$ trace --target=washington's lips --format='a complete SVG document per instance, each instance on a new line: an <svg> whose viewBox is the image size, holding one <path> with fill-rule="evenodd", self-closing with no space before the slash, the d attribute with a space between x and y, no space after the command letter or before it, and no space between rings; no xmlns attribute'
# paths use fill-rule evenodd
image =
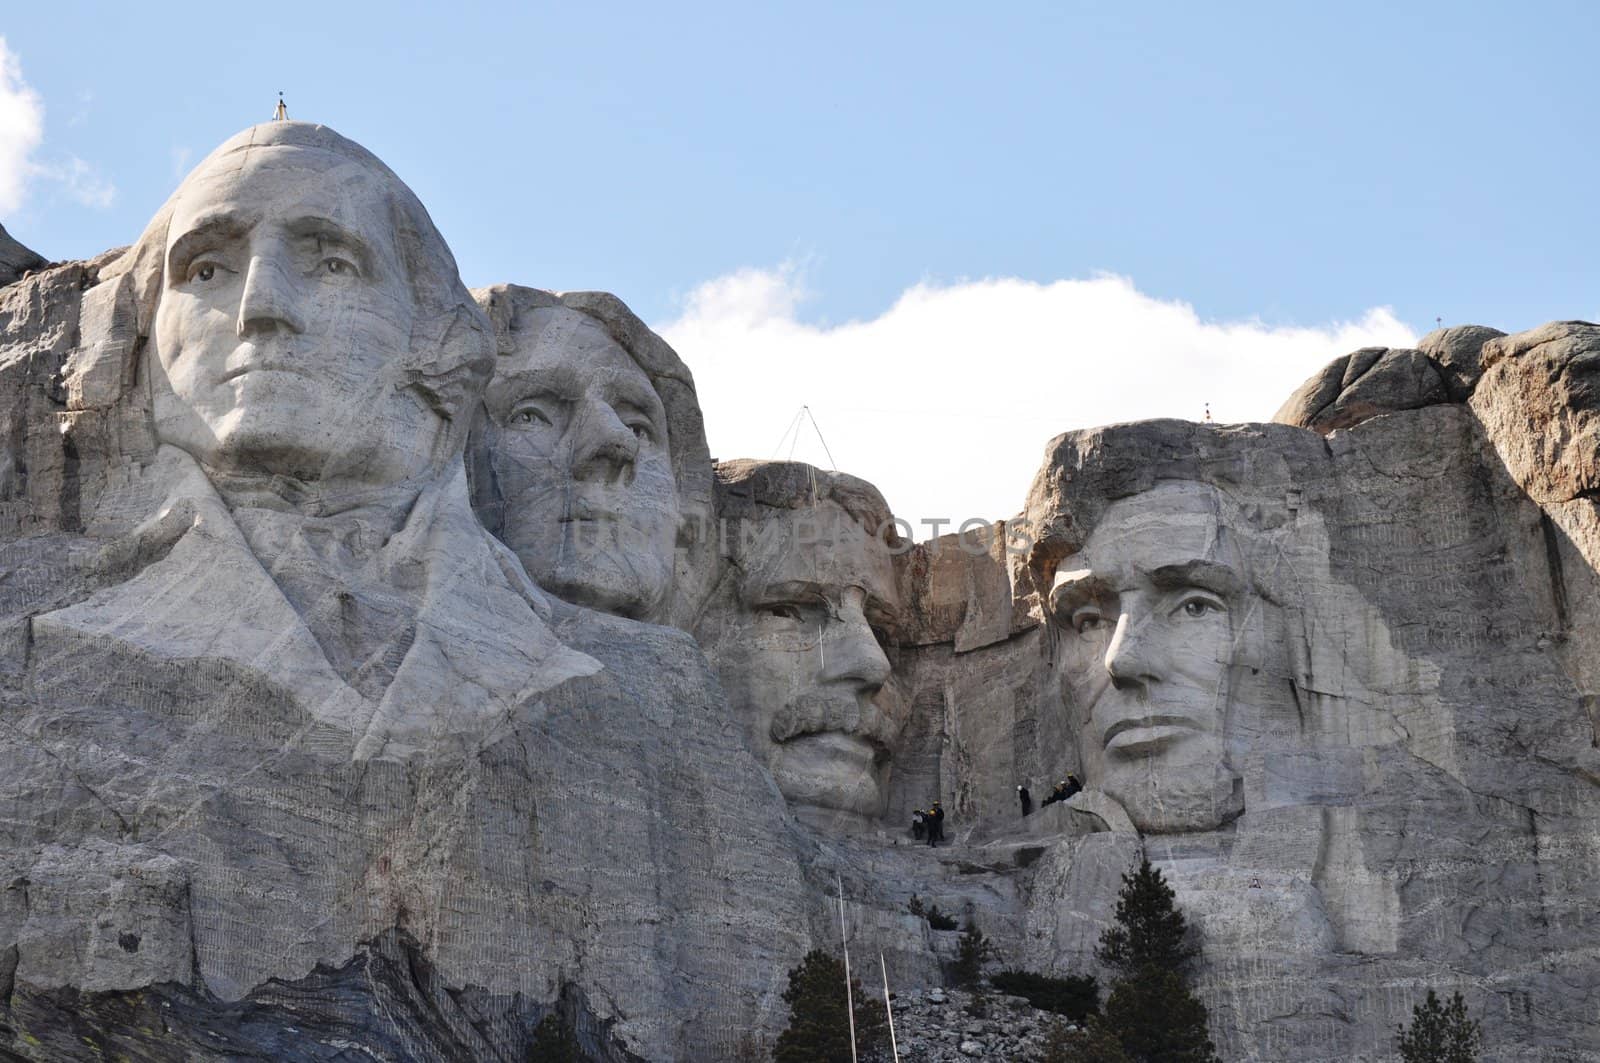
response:
<svg viewBox="0 0 1600 1063"><path fill-rule="evenodd" d="M246 374L264 372L275 372L305 377L311 374L292 361L280 357L266 358L257 357L242 364L227 367L220 378L220 382L228 382Z"/></svg>
<svg viewBox="0 0 1600 1063"><path fill-rule="evenodd" d="M1152 714L1143 716L1120 719L1105 730L1104 745L1108 752L1135 754L1149 752L1170 744L1198 730L1193 720L1181 715Z"/></svg>

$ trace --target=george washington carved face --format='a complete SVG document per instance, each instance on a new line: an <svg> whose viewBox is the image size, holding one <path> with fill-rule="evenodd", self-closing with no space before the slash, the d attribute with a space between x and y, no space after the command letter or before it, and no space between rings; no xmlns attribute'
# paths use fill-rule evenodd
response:
<svg viewBox="0 0 1600 1063"><path fill-rule="evenodd" d="M445 416L408 384L414 333L427 310L419 305L416 272L454 278L453 260L421 212L403 240L395 222L413 198L396 177L358 148L329 133L290 129L272 141L270 131L211 158L190 176L171 202L152 334L157 428L161 440L183 447L212 472L256 474L313 482L337 477L377 486L397 482L439 462ZM430 271L417 261L430 255L439 260Z"/></svg>

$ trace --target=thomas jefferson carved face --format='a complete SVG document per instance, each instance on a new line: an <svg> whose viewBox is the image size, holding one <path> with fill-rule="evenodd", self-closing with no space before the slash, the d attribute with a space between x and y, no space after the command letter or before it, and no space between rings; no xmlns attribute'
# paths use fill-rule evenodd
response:
<svg viewBox="0 0 1600 1063"><path fill-rule="evenodd" d="M655 619L671 586L680 512L664 407L648 376L593 316L555 305L526 312L513 333L517 350L497 371L486 396L487 413L498 429L490 461L502 501L500 535L538 583L565 599L638 619Z"/></svg>
<svg viewBox="0 0 1600 1063"><path fill-rule="evenodd" d="M1064 699L1078 731L1086 784L1119 800L1142 831L1159 832L1203 830L1218 826L1238 810L1234 774L1228 764L1223 734L1230 697L1230 675L1249 598L1242 569L1219 517L1221 499L1211 487L1196 483L1168 484L1110 505L1080 553L1061 560L1050 596L1050 611L1061 637L1060 667Z"/></svg>
<svg viewBox="0 0 1600 1063"><path fill-rule="evenodd" d="M732 571L739 584L735 600L700 633L756 758L767 765L784 797L796 808L841 811L871 817L882 814L882 785L899 719L883 640L894 610L895 594L889 550L833 501L798 509L770 509L763 518L738 523L728 534L742 537Z"/></svg>
<svg viewBox="0 0 1600 1063"><path fill-rule="evenodd" d="M221 156L190 177L174 205L165 252L164 279L154 323L157 428L160 438L187 450L211 470L316 481L339 476L381 486L419 472L430 459L441 421L417 396L400 388L398 377L417 311L397 241L387 193L395 179L351 158L318 148L268 144Z"/></svg>

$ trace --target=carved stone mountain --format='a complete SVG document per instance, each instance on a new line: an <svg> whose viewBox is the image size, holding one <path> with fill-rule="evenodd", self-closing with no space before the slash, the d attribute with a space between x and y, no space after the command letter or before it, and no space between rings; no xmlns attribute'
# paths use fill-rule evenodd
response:
<svg viewBox="0 0 1600 1063"><path fill-rule="evenodd" d="M790 462L710 461L689 368L614 296L501 285L469 294L424 207L381 161L325 127L277 122L240 133L199 165L131 248L0 282L0 1056L25 1058L270 1059L523 1060L544 1017L558 1014L596 1060L740 1059L784 1025L784 974L812 947L837 947L841 888L852 955L907 988L939 983L957 945L910 907L913 898L979 924L1009 967L1091 974L1123 871L1144 853L1172 880L1203 948L1197 981L1224 1059L1295 1062L1393 1059L1393 1031L1429 989L1464 992L1494 1061L1598 1058L1600 833L1600 327L1571 321L1512 336L1471 325L1340 358L1298 390L1272 425L1142 421L1054 438L1019 515L984 531L914 545L896 537L887 500L861 479ZM938 802L948 814L944 846L911 837L911 814ZM1084 789L1022 816L1019 783L1039 801L1071 773Z"/></svg>

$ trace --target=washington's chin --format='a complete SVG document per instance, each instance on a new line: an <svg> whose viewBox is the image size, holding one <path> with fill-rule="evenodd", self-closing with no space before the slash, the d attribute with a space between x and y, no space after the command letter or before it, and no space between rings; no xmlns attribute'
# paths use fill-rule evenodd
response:
<svg viewBox="0 0 1600 1063"><path fill-rule="evenodd" d="M790 804L873 817L880 815L882 803L877 751L867 740L837 731L799 736L778 745L773 754L773 774L783 795Z"/></svg>
<svg viewBox="0 0 1600 1063"><path fill-rule="evenodd" d="M305 376L270 374L290 386L272 388L269 396L218 409L204 407L158 409L157 432L162 441L182 447L210 468L240 474L281 475L310 482L331 477L380 484L402 481L428 465L438 423L422 418L382 424L372 417L353 419L348 405L327 405L324 396ZM232 382L259 378L263 373L253 372Z"/></svg>

